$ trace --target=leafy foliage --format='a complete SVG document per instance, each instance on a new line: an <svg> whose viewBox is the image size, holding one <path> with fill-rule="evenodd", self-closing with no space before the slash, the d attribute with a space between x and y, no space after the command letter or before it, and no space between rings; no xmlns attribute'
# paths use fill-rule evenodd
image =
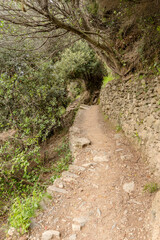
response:
<svg viewBox="0 0 160 240"><path fill-rule="evenodd" d="M56 166L54 167L54 171L58 173L60 173L65 170L68 170L69 165L72 161L72 157L69 147L69 143L64 139L62 144L55 149L55 150L58 154L59 158L59 161L56 162Z"/></svg>
<svg viewBox="0 0 160 240"><path fill-rule="evenodd" d="M55 72L57 72L60 74L60 78L66 79L67 81L78 78L79 79L84 79L87 89L92 92L92 91L101 87L101 82L103 75L105 71L104 67L101 62L97 58L93 50L89 47L87 43L81 40L77 42L73 45L74 46L67 49L62 53L61 58L60 60L56 62L55 67Z"/></svg>
<svg viewBox="0 0 160 240"><path fill-rule="evenodd" d="M4 74L1 76L0 83L1 93L0 91L1 103L1 116L0 125L1 129L8 128L13 128L17 129L24 135L32 137L36 139L40 139L44 140L53 127L54 126L60 126L61 109L67 106L66 87L65 87L63 79L57 79L56 76L53 76L51 62L42 65L41 68L36 71L32 69L28 70L27 74L23 75L19 75L15 74L10 78Z"/></svg>
<svg viewBox="0 0 160 240"><path fill-rule="evenodd" d="M114 78L112 74L108 74L108 76L103 77L103 87L105 87L107 83L113 80Z"/></svg>
<svg viewBox="0 0 160 240"><path fill-rule="evenodd" d="M35 213L35 210L39 207L39 203L41 200L43 195L39 192L33 191L33 192L32 196L21 198L17 197L14 201L13 205L12 205L9 217L9 222L11 226L15 228L20 230L22 234L26 232L28 229L30 225L31 217L33 217Z"/></svg>
<svg viewBox="0 0 160 240"><path fill-rule="evenodd" d="M7 211L4 207L10 198L7 208L9 211L9 204L13 203L9 217L9 221L10 225L21 230L21 232L27 231L30 222L30 218L33 214L38 205L41 195L47 185L54 181L60 175L62 171L67 170L69 165L72 161L72 157L69 149L68 140L65 139L61 145L57 147L56 151L58 156L57 160L48 167L44 165L49 163L41 156L41 145L50 135L54 133L54 130L63 125L63 115L67 107L71 100L69 99L67 89L68 84L75 79L85 79L86 81L93 76L98 81L99 72L102 73L103 68L93 52L85 42L79 41L73 46L67 49L62 53L57 61L44 59L38 60L31 54L22 52L15 55L7 51L0 54L0 60L2 57L3 66L0 77L0 130L1 132L13 129L14 133L11 137L0 142L0 201L1 206L0 215ZM49 173L49 180L45 184L42 178L43 173ZM75 99L81 92L78 85L74 97Z"/></svg>

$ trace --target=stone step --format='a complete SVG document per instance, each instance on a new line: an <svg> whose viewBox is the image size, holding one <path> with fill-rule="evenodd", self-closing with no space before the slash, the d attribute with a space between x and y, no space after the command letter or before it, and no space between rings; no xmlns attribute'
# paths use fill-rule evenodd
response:
<svg viewBox="0 0 160 240"><path fill-rule="evenodd" d="M85 168L77 165L70 165L69 170L72 171L78 172L82 172L86 169Z"/></svg>
<svg viewBox="0 0 160 240"><path fill-rule="evenodd" d="M75 182L76 181L75 178L68 177L64 177L62 178L64 182Z"/></svg>
<svg viewBox="0 0 160 240"><path fill-rule="evenodd" d="M66 171L65 171L62 173L62 177L76 178L80 177L79 176L73 173Z"/></svg>
<svg viewBox="0 0 160 240"><path fill-rule="evenodd" d="M47 189L47 191L50 195L51 194L55 192L66 194L69 193L64 189L58 188L53 185L51 187L50 185Z"/></svg>
<svg viewBox="0 0 160 240"><path fill-rule="evenodd" d="M108 162L110 159L110 157L108 156L95 156L93 159L94 162Z"/></svg>

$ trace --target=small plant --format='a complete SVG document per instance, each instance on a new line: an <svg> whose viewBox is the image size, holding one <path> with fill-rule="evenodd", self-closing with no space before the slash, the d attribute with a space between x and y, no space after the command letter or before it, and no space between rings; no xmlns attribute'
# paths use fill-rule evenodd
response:
<svg viewBox="0 0 160 240"><path fill-rule="evenodd" d="M100 98L98 98L97 103L99 106L100 104Z"/></svg>
<svg viewBox="0 0 160 240"><path fill-rule="evenodd" d="M160 26L159 27L158 25L157 30L160 34Z"/></svg>
<svg viewBox="0 0 160 240"><path fill-rule="evenodd" d="M72 161L72 155L70 151L69 146L68 139L66 138L64 138L63 142L54 150L57 152L58 156L58 161L57 161L54 163L52 168L54 173L50 178L50 182L52 182L52 183L58 178L60 178L62 172L68 170L69 166L69 165Z"/></svg>
<svg viewBox="0 0 160 240"><path fill-rule="evenodd" d="M104 114L104 120L108 120L109 118L110 117L106 114Z"/></svg>
<svg viewBox="0 0 160 240"><path fill-rule="evenodd" d="M30 196L23 198L17 197L14 202L11 208L9 219L10 226L11 226L15 228L23 234L23 233L27 232L28 229L30 225L30 218L34 216L36 209L38 209L40 201L41 201L43 194L40 192L33 191L33 193L31 197Z"/></svg>
<svg viewBox="0 0 160 240"><path fill-rule="evenodd" d="M120 132L122 129L123 128L119 125L117 125L116 128L116 132Z"/></svg>
<svg viewBox="0 0 160 240"><path fill-rule="evenodd" d="M153 183L149 183L144 186L144 191L148 191L149 193L153 193L158 191L159 189L159 187L157 183L151 182Z"/></svg>
<svg viewBox="0 0 160 240"><path fill-rule="evenodd" d="M103 79L103 87L105 87L107 83L113 80L115 78L112 76L113 75L109 73L108 76L104 76Z"/></svg>
<svg viewBox="0 0 160 240"><path fill-rule="evenodd" d="M60 174L62 171L67 170L68 170L69 165L72 161L72 155L69 148L69 143L68 145L67 139L64 139L62 144L56 149L56 153L57 152L59 157L60 157L59 161L57 161L55 166L53 167L55 168L53 168L56 173L56 178L58 177L57 174ZM54 177L51 178L54 179Z"/></svg>
<svg viewBox="0 0 160 240"><path fill-rule="evenodd" d="M134 133L134 137L136 137L139 143L140 141L141 143L141 139L137 131Z"/></svg>

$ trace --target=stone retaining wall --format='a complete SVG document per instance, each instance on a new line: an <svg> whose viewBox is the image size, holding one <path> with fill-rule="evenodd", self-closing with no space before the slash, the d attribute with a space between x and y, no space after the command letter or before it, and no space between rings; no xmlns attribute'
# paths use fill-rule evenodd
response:
<svg viewBox="0 0 160 240"><path fill-rule="evenodd" d="M106 86L101 88L100 100L100 104L104 113L117 125L119 129L122 128L127 137L135 141L139 147L147 157L150 163L154 166L160 171L160 77L156 77L152 79L138 80L133 79L126 81L118 80L114 80L106 84Z"/></svg>

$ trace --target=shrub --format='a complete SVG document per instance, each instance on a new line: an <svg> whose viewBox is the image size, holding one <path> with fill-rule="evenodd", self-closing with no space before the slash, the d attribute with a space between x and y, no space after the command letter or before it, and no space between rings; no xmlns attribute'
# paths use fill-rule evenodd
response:
<svg viewBox="0 0 160 240"><path fill-rule="evenodd" d="M63 79L58 79L53 76L53 71L52 66L50 62L47 63L41 66L42 67L35 72L34 73L33 69L29 69L26 75L20 76L16 74L10 78L4 74L0 77L0 88L1 108L0 115L1 113L0 125L1 131L5 128L14 128L18 130L22 135L27 136L33 137L38 139L45 140L49 133L55 126L59 126L62 122L60 121L62 113L61 109L66 107L68 102L67 96L67 92L65 84Z"/></svg>
<svg viewBox="0 0 160 240"><path fill-rule="evenodd" d="M31 220L29 219L34 216L36 209L38 209L40 201L41 201L43 194L40 192L33 191L32 197L28 197L22 198L18 197L15 199L10 211L9 220L10 225L20 231L22 234L26 232L28 229L30 225Z"/></svg>
<svg viewBox="0 0 160 240"><path fill-rule="evenodd" d="M97 58L93 50L89 47L87 43L81 40L77 42L73 45L73 46L65 50L63 54L62 53L61 58L54 66L54 68L56 73L60 73L60 78L67 79L65 80L70 81L72 79L81 78L85 80L86 86L89 91L93 91L93 89L100 88L102 80L102 77L104 73L105 72L104 67L100 61Z"/></svg>

